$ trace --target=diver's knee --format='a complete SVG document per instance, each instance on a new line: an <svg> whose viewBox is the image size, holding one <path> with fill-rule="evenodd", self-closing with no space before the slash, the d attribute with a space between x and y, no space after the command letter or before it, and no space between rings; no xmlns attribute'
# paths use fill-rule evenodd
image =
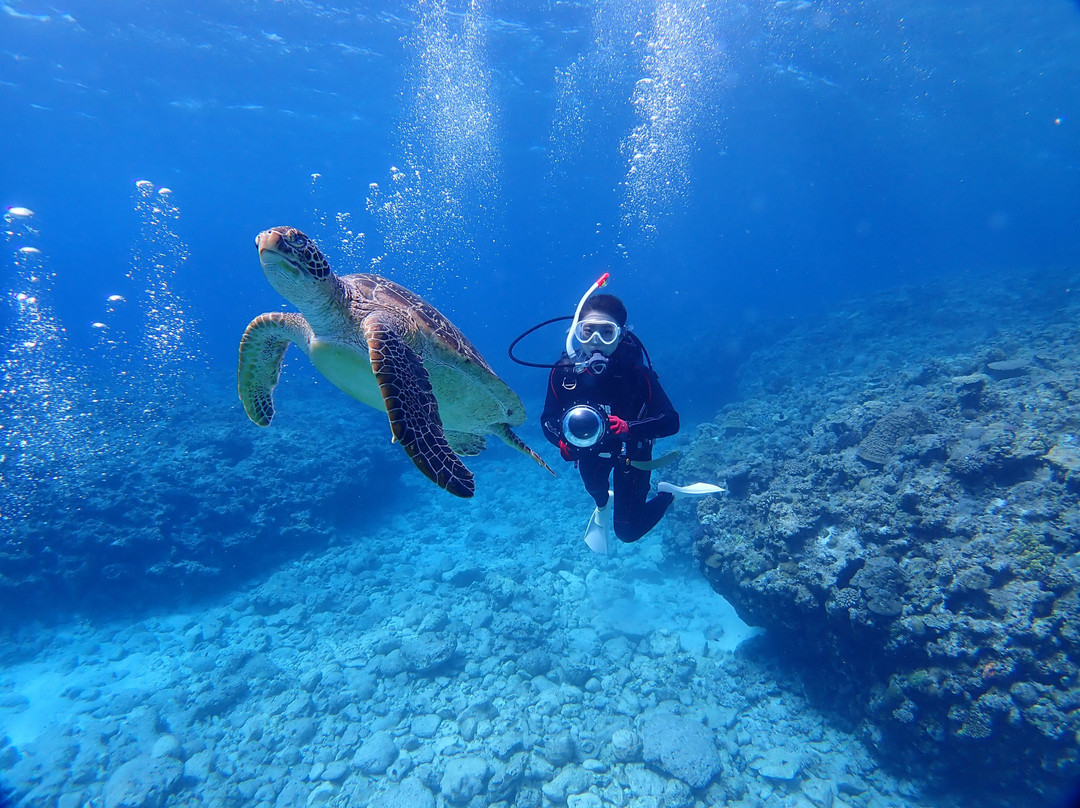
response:
<svg viewBox="0 0 1080 808"><path fill-rule="evenodd" d="M637 541L642 538L644 534L637 530L627 523L621 523L616 521L613 524L615 535L624 543L632 543Z"/></svg>

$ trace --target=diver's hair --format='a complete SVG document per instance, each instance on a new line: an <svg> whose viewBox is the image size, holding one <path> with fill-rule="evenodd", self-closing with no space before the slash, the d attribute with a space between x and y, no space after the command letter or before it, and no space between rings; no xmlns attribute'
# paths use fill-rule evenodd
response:
<svg viewBox="0 0 1080 808"><path fill-rule="evenodd" d="M621 327L625 327L627 320L627 310L622 301L616 296L604 293L595 295L589 298L582 311L582 316L592 312L604 315L614 321Z"/></svg>

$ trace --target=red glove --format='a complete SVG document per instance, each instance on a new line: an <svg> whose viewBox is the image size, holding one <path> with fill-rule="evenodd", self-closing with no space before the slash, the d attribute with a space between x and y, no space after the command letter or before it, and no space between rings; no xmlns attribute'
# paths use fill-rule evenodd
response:
<svg viewBox="0 0 1080 808"><path fill-rule="evenodd" d="M570 462L575 459L575 449L565 442L565 440L560 440L558 444L561 456L564 461Z"/></svg>
<svg viewBox="0 0 1080 808"><path fill-rule="evenodd" d="M620 417L613 415L608 415L609 431L617 437L625 441L630 438L630 428L628 423Z"/></svg>

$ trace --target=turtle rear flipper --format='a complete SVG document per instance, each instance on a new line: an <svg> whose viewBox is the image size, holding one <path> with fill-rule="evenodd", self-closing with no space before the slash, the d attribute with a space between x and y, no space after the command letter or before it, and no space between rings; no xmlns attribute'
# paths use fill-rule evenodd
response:
<svg viewBox="0 0 1080 808"><path fill-rule="evenodd" d="M373 372L383 398L393 434L419 470L442 488L459 497L472 497L474 492L473 475L450 448L443 431L437 400L432 390L430 379L421 359L405 342L397 330L399 323L384 312L376 311L364 318L363 325Z"/></svg>
<svg viewBox="0 0 1080 808"><path fill-rule="evenodd" d="M275 312L260 315L247 326L240 343L238 377L238 393L247 414L251 421L262 427L269 426L274 416L273 391L279 380L284 356L289 345L294 342L306 347L312 337L312 332L307 322L300 314Z"/></svg>
<svg viewBox="0 0 1080 808"><path fill-rule="evenodd" d="M519 437L513 432L507 424L495 424L491 426L492 432L510 446L515 449L530 457L543 468L550 472L553 476L557 476L556 472L534 451Z"/></svg>

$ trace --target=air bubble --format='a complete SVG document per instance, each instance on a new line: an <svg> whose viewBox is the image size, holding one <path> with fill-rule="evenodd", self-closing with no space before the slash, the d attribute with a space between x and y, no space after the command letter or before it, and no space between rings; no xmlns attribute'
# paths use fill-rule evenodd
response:
<svg viewBox="0 0 1080 808"><path fill-rule="evenodd" d="M153 196L154 185L146 179L135 183L134 209L140 220L140 236L133 248L128 277L138 288L138 307L142 320L136 334L129 337L125 328L118 328L106 318L105 325L114 327L96 330L103 336L99 346L114 378L124 379L128 385L114 396L118 407L139 411L151 422L184 396L183 386L196 370L201 358L194 341L197 331L193 326L184 302L175 289L175 282L189 255L187 246L172 228L181 215L170 189L162 188ZM126 300L123 295L115 294L107 298L107 315L117 316ZM139 373L127 371L137 365Z"/></svg>
<svg viewBox="0 0 1080 808"><path fill-rule="evenodd" d="M687 200L691 179L691 158L697 146L695 137L700 119L705 115L709 89L704 83L722 74L722 52L716 40L710 18L699 4L689 4L682 0L660 0L655 7L652 32L648 37L641 68L649 74L635 81L632 99L638 122L621 146L627 160L624 191L622 224L624 228L648 239L656 233L658 221L672 213Z"/></svg>
<svg viewBox="0 0 1080 808"><path fill-rule="evenodd" d="M418 24L406 44L410 55L408 105L400 133L405 161L389 166L390 188L370 187L366 210L375 218L388 254L403 273L406 284L425 292L450 276L450 270L460 269L461 259L476 260L478 240L470 229L478 216L495 208L499 170L490 69L486 60L484 19L478 0L465 3L464 10L450 9L447 0L434 0L420 5Z"/></svg>
<svg viewBox="0 0 1080 808"><path fill-rule="evenodd" d="M8 209L5 218L10 228L6 233L7 244L23 243L9 252L14 284L35 289L33 293L12 290L5 296L13 315L5 324L2 335L5 344L0 361L0 405L5 415L6 425L0 436L0 521L6 525L13 518L25 519L29 501L49 496L50 488L78 470L87 456L89 441L80 405L89 387L82 375L81 367L67 360L65 330L48 304L54 276L39 248L24 243L39 236L31 226L32 211L17 207Z"/></svg>

